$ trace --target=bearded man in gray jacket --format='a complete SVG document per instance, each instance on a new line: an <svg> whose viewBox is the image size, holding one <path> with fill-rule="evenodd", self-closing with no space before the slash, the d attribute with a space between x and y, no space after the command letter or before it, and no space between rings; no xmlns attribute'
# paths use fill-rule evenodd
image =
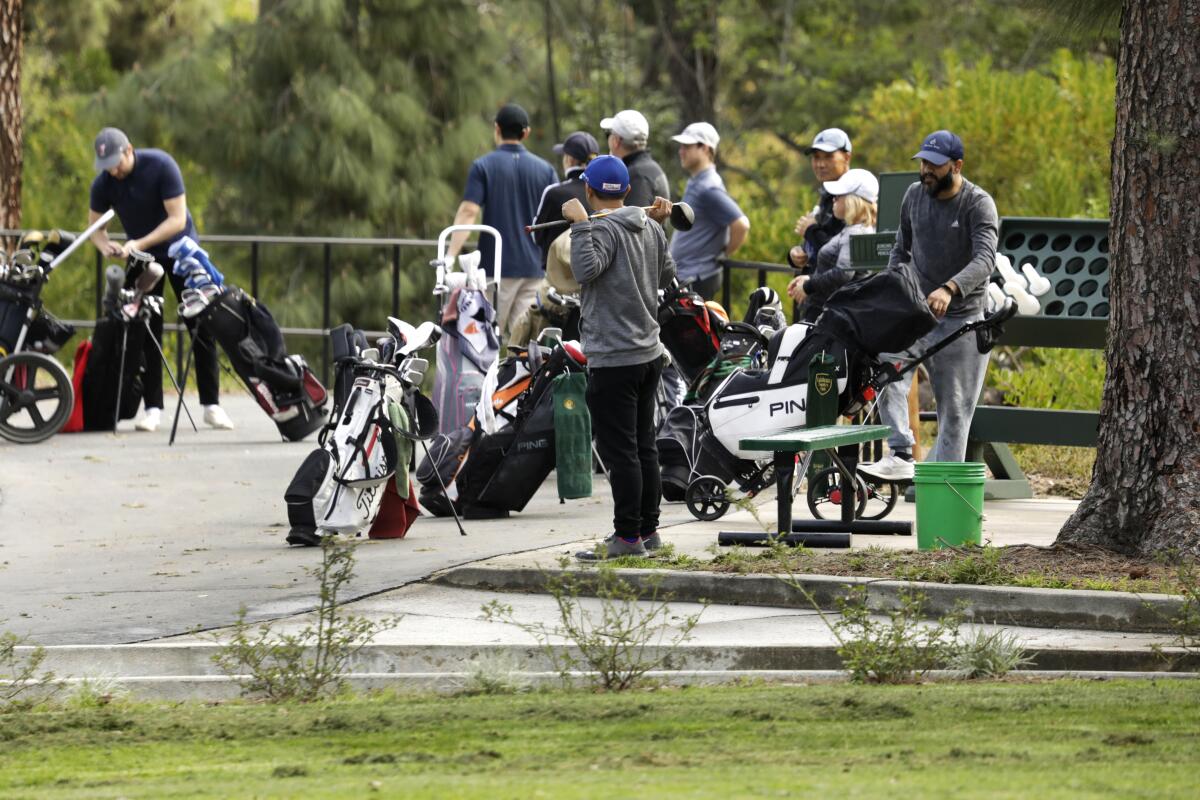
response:
<svg viewBox="0 0 1200 800"><path fill-rule="evenodd" d="M986 286L994 267L999 228L996 205L988 193L962 176L964 150L960 137L943 129L927 136L914 159L920 162L920 182L910 185L902 201L899 229L888 266L911 263L931 311L941 320L935 329L903 353L887 356L891 361L906 362L968 322L982 318L986 300ZM974 337L965 336L926 361L938 412L938 435L927 461L960 462L965 458L967 435L984 380L990 354L979 354ZM884 387L880 400L880 419L894 431L888 440L890 454L880 461L859 467L864 474L888 481L911 480L915 470L911 453L914 439L909 423L907 400L912 380L912 371L902 380Z"/></svg>
<svg viewBox="0 0 1200 800"><path fill-rule="evenodd" d="M613 532L593 549L576 553L580 560L590 561L629 555L644 556L662 545L657 529L659 519L660 477L655 439L654 414L656 391L661 376L663 351L657 322L658 290L672 280L676 272L662 227L671 210L670 200L657 196L650 210L622 205L630 189L629 171L621 159L611 156L593 158L583 173L587 202L598 214L590 218L577 198L562 205L563 218L571 222L571 269L581 288L581 333L584 352L588 359L588 404L598 453L608 469L614 504Z"/></svg>

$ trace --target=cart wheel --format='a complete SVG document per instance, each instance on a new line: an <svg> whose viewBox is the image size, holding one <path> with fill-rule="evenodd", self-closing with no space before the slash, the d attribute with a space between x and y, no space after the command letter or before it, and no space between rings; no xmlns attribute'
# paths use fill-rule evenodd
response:
<svg viewBox="0 0 1200 800"><path fill-rule="evenodd" d="M879 481L859 473L860 488L865 481L865 503L860 503L858 515L861 520L879 520L885 518L894 508L901 494L899 486L895 482Z"/></svg>
<svg viewBox="0 0 1200 800"><path fill-rule="evenodd" d="M685 495L685 502L689 511L696 519L704 521L713 521L722 517L727 511L730 505L730 501L726 494L726 485L720 479L710 476L702 476L689 483Z"/></svg>
<svg viewBox="0 0 1200 800"><path fill-rule="evenodd" d="M0 436L20 444L30 444L45 440L60 430L69 419L74 403L74 392L71 381L64 368L53 358L35 352L20 352L0 359Z"/></svg>
<svg viewBox="0 0 1200 800"><path fill-rule="evenodd" d="M817 519L840 519L842 502L841 475L837 468L831 467L818 472L810 481L807 496L807 501L811 514ZM861 476L857 476L856 499L856 517L862 519L868 496L868 490Z"/></svg>

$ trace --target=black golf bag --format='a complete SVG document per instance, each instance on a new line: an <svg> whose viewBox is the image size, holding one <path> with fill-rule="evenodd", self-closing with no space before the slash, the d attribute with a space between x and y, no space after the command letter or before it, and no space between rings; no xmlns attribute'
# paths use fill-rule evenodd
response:
<svg viewBox="0 0 1200 800"><path fill-rule="evenodd" d="M197 315L198 323L209 331L225 352L234 370L247 386L261 407L276 424L281 435L289 441L298 441L325 425L327 392L300 355L287 355L282 333L267 307L236 287L227 287Z"/></svg>
<svg viewBox="0 0 1200 800"><path fill-rule="evenodd" d="M74 327L55 318L41 303L40 294L53 268L52 263L75 239L74 235L62 231L28 233L20 243L20 249L10 259L0 251L0 309L0 357L20 350L38 352L49 355L58 351L75 333ZM22 330L26 334L21 342Z"/></svg>
<svg viewBox="0 0 1200 800"><path fill-rule="evenodd" d="M142 401L147 351L146 338L149 334L140 319L124 320L117 309L104 315L98 320L87 352L81 387L81 395L77 400L83 407L83 431L112 430L117 419L130 419L135 416ZM157 367L157 356L153 356L154 362ZM118 393L120 406L117 410Z"/></svg>
<svg viewBox="0 0 1200 800"><path fill-rule="evenodd" d="M489 433L476 415L466 427L434 438L428 457L421 462L416 476L421 485L420 504L437 516L450 515L449 501L467 518L501 517L524 508L556 465L556 447L553 381L562 374L581 371L586 360L576 348L568 344L549 350L536 345L508 359L498 367L499 380L490 400L496 417Z"/></svg>

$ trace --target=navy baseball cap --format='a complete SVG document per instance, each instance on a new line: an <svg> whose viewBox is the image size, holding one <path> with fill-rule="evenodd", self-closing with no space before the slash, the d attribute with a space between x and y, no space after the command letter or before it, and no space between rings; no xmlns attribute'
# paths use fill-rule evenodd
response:
<svg viewBox="0 0 1200 800"><path fill-rule="evenodd" d="M599 152L599 145L594 136L584 131L576 131L567 136L563 142L553 146L553 152L557 155L568 155L581 162L587 162Z"/></svg>
<svg viewBox="0 0 1200 800"><path fill-rule="evenodd" d="M920 151L913 156L913 160L922 159L939 166L953 160L958 160L964 158L964 151L961 139L955 134L947 130L938 130L925 137Z"/></svg>
<svg viewBox="0 0 1200 800"><path fill-rule="evenodd" d="M494 121L504 129L518 126L523 129L530 127L530 119L528 113L520 105L513 103L508 103L500 108L495 116Z"/></svg>
<svg viewBox="0 0 1200 800"><path fill-rule="evenodd" d="M585 169L583 176L583 181L599 195L610 197L623 196L629 188L630 182L628 169L621 159L611 155L601 155L592 160Z"/></svg>

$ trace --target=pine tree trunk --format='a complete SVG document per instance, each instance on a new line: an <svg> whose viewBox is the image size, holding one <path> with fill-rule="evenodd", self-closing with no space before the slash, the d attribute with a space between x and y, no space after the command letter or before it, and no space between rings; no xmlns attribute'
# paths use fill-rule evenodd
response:
<svg viewBox="0 0 1200 800"><path fill-rule="evenodd" d="M16 228L20 227L21 207L22 137L21 94L20 70L22 53L22 0L0 0L0 228Z"/></svg>
<svg viewBox="0 0 1200 800"><path fill-rule="evenodd" d="M1089 491L1058 536L1060 542L1089 543L1145 555L1174 551L1200 556L1200 209L1200 0L1126 0L1122 15L1116 98L1116 128L1113 142L1110 239L1111 261L1111 313L1106 351L1107 371L1101 408L1097 458Z"/></svg>

